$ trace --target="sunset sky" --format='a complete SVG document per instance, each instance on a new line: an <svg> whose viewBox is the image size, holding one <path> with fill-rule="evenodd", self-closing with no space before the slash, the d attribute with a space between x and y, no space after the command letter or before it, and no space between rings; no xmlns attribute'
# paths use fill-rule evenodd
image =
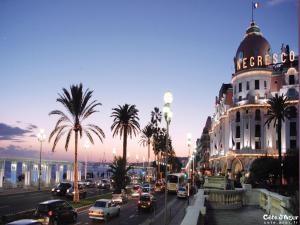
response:
<svg viewBox="0 0 300 225"><path fill-rule="evenodd" d="M149 122L151 110L156 106L162 108L164 91L170 90L175 98L172 105L173 115L170 130L177 156L187 156L186 137L187 132L192 132L194 143L200 136L207 117L211 116L214 110L214 100L222 83L228 83L234 70L233 58L251 20L251 1L245 0L211 1L189 0L81 0L54 0L50 1L32 0L21 1L15 0L1 0L0 5L0 98L1 105L0 116L0 156L36 157L39 145L35 135L39 128L45 128L47 136L54 127L57 117L47 115L52 109L63 109L55 100L63 87L69 88L71 84L83 83L84 87L94 90L94 98L103 104L89 121L100 126L106 134L105 142L96 141L96 145L89 149L89 160L94 161L102 160L105 151L106 160L112 159L112 149L116 148L118 156L122 154L122 143L119 138L113 138L110 129L112 122L110 115L113 107L127 103L136 105L139 110L140 124L142 128ZM255 19L272 48L272 52L280 52L281 43L289 44L290 48L298 52L297 0L260 0L261 7L255 10ZM72 147L66 154L61 141L55 152L51 153L51 144L45 141L43 150L45 158L73 160ZM138 145L139 137L129 140L128 149L131 156L130 161L134 161L137 153L140 160L147 155L147 148ZM80 143L79 158L84 159L84 149Z"/></svg>

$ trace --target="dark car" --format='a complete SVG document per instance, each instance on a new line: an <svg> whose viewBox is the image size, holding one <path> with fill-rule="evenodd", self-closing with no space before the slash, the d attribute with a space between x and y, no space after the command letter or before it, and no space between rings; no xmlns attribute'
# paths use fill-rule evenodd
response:
<svg viewBox="0 0 300 225"><path fill-rule="evenodd" d="M69 222L76 222L77 220L77 213L76 211L70 204L63 200L48 200L50 201L46 201L39 204L35 212L35 218L44 225L64 225Z"/></svg>
<svg viewBox="0 0 300 225"><path fill-rule="evenodd" d="M87 194L87 192L83 186L82 185L78 185L79 193L79 197L81 198L85 198ZM75 191L74 193L74 188L73 186L71 187L68 189L67 189L66 193L66 197L71 198L75 197L74 196Z"/></svg>
<svg viewBox="0 0 300 225"><path fill-rule="evenodd" d="M138 210L145 209L154 209L155 204L155 200L154 196L147 193L142 193L140 197L138 203Z"/></svg>
<svg viewBox="0 0 300 225"><path fill-rule="evenodd" d="M110 185L110 180L106 179L102 179L97 185L98 188L103 189L110 189L111 183Z"/></svg>
<svg viewBox="0 0 300 225"><path fill-rule="evenodd" d="M86 187L90 188L95 187L95 182L92 180L88 179L84 181Z"/></svg>
<svg viewBox="0 0 300 225"><path fill-rule="evenodd" d="M12 222L11 222L5 225L43 225L42 223L36 220L28 219L23 219L19 220L16 221Z"/></svg>
<svg viewBox="0 0 300 225"><path fill-rule="evenodd" d="M51 193L54 195L64 196L66 193L68 189L72 187L72 184L68 182L60 182L62 183L58 183L55 187L51 189Z"/></svg>

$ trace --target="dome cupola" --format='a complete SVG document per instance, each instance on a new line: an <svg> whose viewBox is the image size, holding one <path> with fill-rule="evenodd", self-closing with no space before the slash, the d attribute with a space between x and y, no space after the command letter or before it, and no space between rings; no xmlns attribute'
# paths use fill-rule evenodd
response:
<svg viewBox="0 0 300 225"><path fill-rule="evenodd" d="M247 30L244 38L240 44L237 50L236 55L234 59L235 69L236 72L243 70L247 70L253 68L266 68L271 62L270 50L271 48L269 43L263 36L261 32L259 27L257 26L255 22L251 22L250 26Z"/></svg>

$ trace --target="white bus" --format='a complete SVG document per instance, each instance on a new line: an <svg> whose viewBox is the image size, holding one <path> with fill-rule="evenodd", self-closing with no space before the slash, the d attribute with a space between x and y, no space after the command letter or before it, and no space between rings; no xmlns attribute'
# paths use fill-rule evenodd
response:
<svg viewBox="0 0 300 225"><path fill-rule="evenodd" d="M184 173L172 173L174 174L169 174L167 177L167 191L170 192L175 192L179 189L178 188L186 184L186 182L187 182L185 178Z"/></svg>

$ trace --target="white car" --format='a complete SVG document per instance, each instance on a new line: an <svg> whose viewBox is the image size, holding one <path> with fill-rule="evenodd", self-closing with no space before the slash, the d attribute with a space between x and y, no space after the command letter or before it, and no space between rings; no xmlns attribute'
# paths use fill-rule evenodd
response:
<svg viewBox="0 0 300 225"><path fill-rule="evenodd" d="M115 204L123 204L127 202L128 200L128 198L126 192L122 191L121 193L113 193L112 196L112 202Z"/></svg>
<svg viewBox="0 0 300 225"><path fill-rule="evenodd" d="M106 221L112 217L117 216L119 216L120 212L120 207L119 207L112 203L112 201L108 199L99 199L101 200L97 200L94 205L90 208L89 209L89 218L95 220L104 220Z"/></svg>
<svg viewBox="0 0 300 225"><path fill-rule="evenodd" d="M186 188L182 187L180 187L177 191L177 197L180 198L187 198L188 196L188 194Z"/></svg>

